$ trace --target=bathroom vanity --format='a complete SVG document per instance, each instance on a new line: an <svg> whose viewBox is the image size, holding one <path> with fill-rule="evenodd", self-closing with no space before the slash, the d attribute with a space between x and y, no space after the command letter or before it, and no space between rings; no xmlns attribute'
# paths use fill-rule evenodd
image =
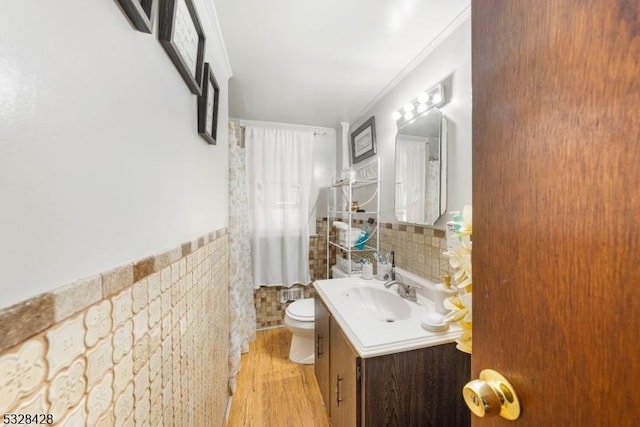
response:
<svg viewBox="0 0 640 427"><path fill-rule="evenodd" d="M470 356L456 349L454 341L462 332L455 326L445 332L435 333L424 330L420 322L426 312L433 309L429 300L421 296L416 303L404 300L392 290L387 290L379 280L341 279L315 281L315 335L316 351L315 372L326 407L334 427L370 426L464 426L470 423L469 412L462 398L461 389L470 380Z"/></svg>

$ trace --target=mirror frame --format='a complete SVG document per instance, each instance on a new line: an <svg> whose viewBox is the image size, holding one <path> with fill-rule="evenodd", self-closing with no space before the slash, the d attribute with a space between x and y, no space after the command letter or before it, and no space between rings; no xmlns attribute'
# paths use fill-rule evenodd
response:
<svg viewBox="0 0 640 427"><path fill-rule="evenodd" d="M397 128L395 140L395 157L394 162L395 166L394 179L395 184L394 191L394 217L399 223L412 224L423 226L428 226L433 227L447 211L447 193L448 189L447 174L447 157L448 149L447 120L443 112L438 108L431 108L416 116L411 120L403 123ZM439 153L440 163L440 172L439 176L440 180L439 203L438 217L431 222L416 222L399 219L398 214L398 193L397 171L398 165L398 143L397 138L403 128L407 125L426 116L435 111L439 112L441 118L440 123Z"/></svg>

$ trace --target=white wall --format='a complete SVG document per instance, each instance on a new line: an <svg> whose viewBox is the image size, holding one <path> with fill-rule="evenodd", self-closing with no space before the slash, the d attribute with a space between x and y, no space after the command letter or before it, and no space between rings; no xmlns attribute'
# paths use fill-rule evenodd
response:
<svg viewBox="0 0 640 427"><path fill-rule="evenodd" d="M0 308L78 279L161 251L228 225L227 200L228 169L227 162L228 79L230 75L222 42L204 0L195 0L207 35L206 60L212 64L221 89L217 147L208 145L197 133L196 97L192 95L157 39L157 18L153 36L134 30L115 1L68 0L64 1L4 0L0 3Z"/></svg>
<svg viewBox="0 0 640 427"><path fill-rule="evenodd" d="M420 92L449 77L451 83L447 89L450 102L441 108L448 121L448 210L462 210L463 206L471 203L471 26L470 19L467 19L417 66L374 105L354 121L351 126L351 131L357 129L360 124L373 115L376 121L377 151L382 159L381 212L381 222L396 222L394 214L395 147L396 123L391 117L392 112L397 110ZM442 228L447 218L442 218L435 226Z"/></svg>

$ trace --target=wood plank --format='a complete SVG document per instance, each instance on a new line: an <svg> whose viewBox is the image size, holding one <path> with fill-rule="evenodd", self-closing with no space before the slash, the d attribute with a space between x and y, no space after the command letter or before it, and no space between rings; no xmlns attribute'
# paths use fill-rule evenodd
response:
<svg viewBox="0 0 640 427"><path fill-rule="evenodd" d="M242 356L241 366L227 426L232 427L328 427L330 424L322 402L320 391L315 377L313 365L304 365L296 364L288 360L288 355L291 338L291 334L286 327L268 330L258 331L256 341L250 344L250 351Z"/></svg>

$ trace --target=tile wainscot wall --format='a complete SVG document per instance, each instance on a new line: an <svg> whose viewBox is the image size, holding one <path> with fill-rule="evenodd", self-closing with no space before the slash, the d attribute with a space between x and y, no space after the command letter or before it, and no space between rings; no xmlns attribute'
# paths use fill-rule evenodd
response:
<svg viewBox="0 0 640 427"><path fill-rule="evenodd" d="M222 425L228 396L228 355L229 337L227 243L228 237L226 227L156 255L86 278L0 311L0 414L51 414L56 426L189 426Z"/></svg>

